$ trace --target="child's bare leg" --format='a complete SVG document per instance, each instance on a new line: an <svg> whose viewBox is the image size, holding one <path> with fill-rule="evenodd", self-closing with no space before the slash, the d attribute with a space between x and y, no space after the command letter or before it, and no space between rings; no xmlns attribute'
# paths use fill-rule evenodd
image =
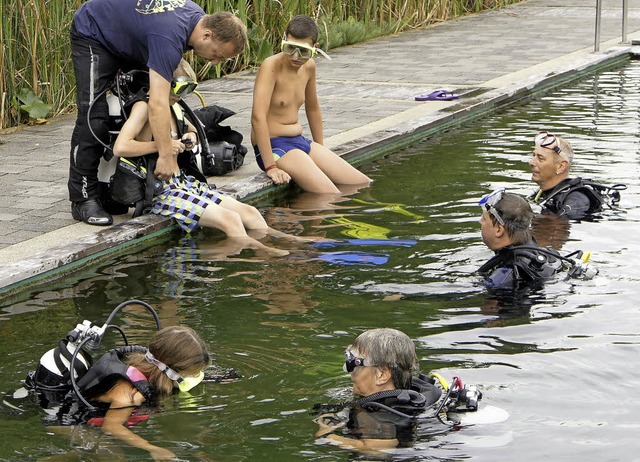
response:
<svg viewBox="0 0 640 462"><path fill-rule="evenodd" d="M345 160L324 146L317 143L313 142L311 146L311 151L309 155L311 158L333 183L337 184L352 185L365 185L370 183L371 179L351 165Z"/></svg>
<svg viewBox="0 0 640 462"><path fill-rule="evenodd" d="M232 210L225 209L220 205L213 203L207 206L198 223L200 226L214 228L221 230L229 237L244 237L248 235L239 214Z"/></svg>
<svg viewBox="0 0 640 462"><path fill-rule="evenodd" d="M263 251L272 256L284 256L290 254L289 250L279 249L272 247L267 246L259 241L247 235L248 236L242 237L237 237L232 239L238 239L242 244L244 248L251 248L259 251Z"/></svg>
<svg viewBox="0 0 640 462"><path fill-rule="evenodd" d="M245 247L264 251L274 256L283 256L288 254L288 251L269 247L263 244L252 237L248 236L240 214L230 209L225 208L220 204L209 204L198 222L200 226L215 228L221 230L230 238L238 239L241 244ZM224 197L223 202L227 199L227 204L233 201L239 204L244 205L229 197Z"/></svg>
<svg viewBox="0 0 640 462"><path fill-rule="evenodd" d="M291 234L285 233L281 231L269 227L267 230L267 234L272 237L285 239L289 240L293 242L303 243L307 243L314 242L321 238L304 237L298 236Z"/></svg>
<svg viewBox="0 0 640 462"><path fill-rule="evenodd" d="M295 149L288 152L276 162L277 166L288 173L291 177L303 190L316 193L321 193L340 194L340 192L333 182L314 162L309 155L298 149Z"/></svg>
<svg viewBox="0 0 640 462"><path fill-rule="evenodd" d="M237 214L242 222L245 229L258 230L267 230L268 226L261 214L255 207L241 202L229 196L223 196L219 206L227 210L232 211Z"/></svg>

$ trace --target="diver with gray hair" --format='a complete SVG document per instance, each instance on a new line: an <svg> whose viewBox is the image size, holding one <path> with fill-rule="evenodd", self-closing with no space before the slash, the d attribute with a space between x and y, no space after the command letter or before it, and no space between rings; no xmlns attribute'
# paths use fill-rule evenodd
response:
<svg viewBox="0 0 640 462"><path fill-rule="evenodd" d="M438 373L423 374L418 371L418 358L413 340L403 332L390 328L377 328L362 332L346 350L343 370L350 374L355 401L341 410L320 415L315 421L319 426L315 437L326 439L330 443L363 451L369 451L410 446L415 438L415 430L418 423L436 419L441 424L452 425L448 412L456 413L476 411L482 395L474 386L466 387L456 376L450 386Z"/></svg>
<svg viewBox="0 0 640 462"><path fill-rule="evenodd" d="M351 353L355 351L367 356L369 362L377 366L375 372L381 380L379 388L386 390L391 389L402 389L411 387L412 372L418 368L418 359L413 341L405 334L395 329L387 328L380 328L366 331L359 335L347 351ZM355 369L356 363L351 361L348 353L345 368L350 372ZM354 381L354 392L366 395L365 390L355 389L360 382L364 387L368 383L361 379L358 382Z"/></svg>
<svg viewBox="0 0 640 462"><path fill-rule="evenodd" d="M570 178L569 173L574 160L574 151L571 145L567 140L546 131L541 131L534 138L534 149L529 164L532 174L531 179L539 186L539 190L532 195L529 200L540 207L542 212L551 213L571 219L581 219L589 215L601 212L606 204L611 207L617 205L620 200L620 191L626 189L626 184L617 184L610 186L602 185L582 177Z"/></svg>

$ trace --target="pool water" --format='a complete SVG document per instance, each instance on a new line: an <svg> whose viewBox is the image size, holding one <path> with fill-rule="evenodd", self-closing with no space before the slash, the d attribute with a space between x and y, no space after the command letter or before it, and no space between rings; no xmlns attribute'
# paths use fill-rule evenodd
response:
<svg viewBox="0 0 640 462"><path fill-rule="evenodd" d="M154 305L165 325L183 323L196 329L210 345L216 367L241 376L222 383L208 381L187 397L170 397L134 432L151 442L172 450L183 460L373 460L315 440L312 410L317 403L335 403L348 396L349 378L342 370L343 350L363 329L394 326L415 339L423 371L435 370L448 379L456 375L484 391L482 405L503 408L510 417L501 423L475 425L455 431L420 427L414 447L397 450L378 459L529 461L595 460L608 461L628 459L637 447L640 378L635 364L640 340L639 283L640 153L640 62L627 64L477 122L473 127L451 131L363 167L375 183L332 204L310 194L291 194L259 205L272 226L293 234L341 239L401 239L406 246L350 245L329 249L268 238L265 243L292 250L289 256L276 259L250 249L239 252L216 232L203 232L190 238L175 234L132 255L123 256L37 290L4 300L0 314L0 389L6 394L0 408L1 460L148 460L148 454L84 427L62 431L43 425L43 412L34 400L11 396L40 356L84 318L101 325L117 304L133 297ZM577 152L572 174L607 184L627 183L618 209L605 211L597 220L580 222L540 221L535 229L540 241L566 252L588 250L599 273L593 280L557 281L527 299L510 304L488 297L474 271L492 255L480 240L478 198L499 186L528 196L533 190L528 164L535 132L543 129L566 137ZM133 343L145 343L154 330L154 321L144 310L128 309L115 319ZM103 341L103 348L118 340L114 334Z"/></svg>

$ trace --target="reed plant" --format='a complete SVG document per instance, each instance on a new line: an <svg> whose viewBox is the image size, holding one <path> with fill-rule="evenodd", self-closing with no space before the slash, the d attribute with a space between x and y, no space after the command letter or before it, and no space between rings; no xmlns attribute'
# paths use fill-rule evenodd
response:
<svg viewBox="0 0 640 462"><path fill-rule="evenodd" d="M320 26L320 44L325 50L450 19L454 17L513 4L522 0L195 0L208 13L225 10L234 11L248 26L249 43L242 55L220 66L211 66L192 55L188 57L201 79L212 78L255 66L276 50L286 24L293 15L302 14L313 16ZM0 129L15 126L23 122L35 122L43 117L51 117L74 108L75 86L69 41L69 28L75 11L84 0L0 0Z"/></svg>

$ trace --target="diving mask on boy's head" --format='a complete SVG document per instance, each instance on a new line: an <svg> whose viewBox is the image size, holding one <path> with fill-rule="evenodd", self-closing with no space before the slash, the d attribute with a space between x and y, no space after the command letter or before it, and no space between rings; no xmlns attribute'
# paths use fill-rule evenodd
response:
<svg viewBox="0 0 640 462"><path fill-rule="evenodd" d="M186 77L178 77L171 81L171 90L173 95L181 98L186 96L196 90L198 83Z"/></svg>

